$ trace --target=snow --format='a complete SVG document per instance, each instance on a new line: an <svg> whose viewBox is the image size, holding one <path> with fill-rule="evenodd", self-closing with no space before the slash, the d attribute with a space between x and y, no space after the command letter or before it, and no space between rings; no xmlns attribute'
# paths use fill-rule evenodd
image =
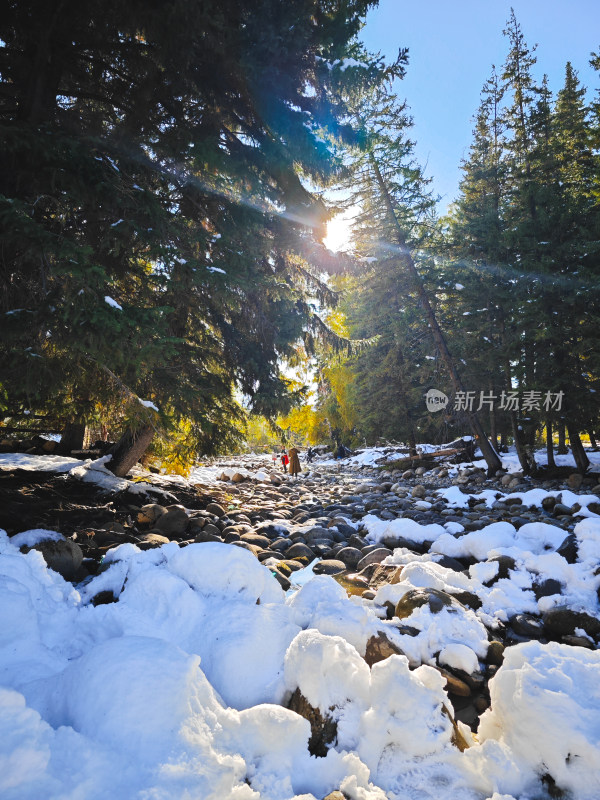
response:
<svg viewBox="0 0 600 800"><path fill-rule="evenodd" d="M123 310L121 305L116 301L108 295L104 297L105 302L110 306L118 310Z"/></svg>
<svg viewBox="0 0 600 800"><path fill-rule="evenodd" d="M159 411L159 410L155 404L151 401L138 398L139 401L141 405L147 408L149 408L157 412Z"/></svg>
<svg viewBox="0 0 600 800"><path fill-rule="evenodd" d="M546 645L531 642L510 648L506 653L503 666L491 684L491 708L481 718L479 736L482 746L468 754L476 761L485 757L492 745L509 751L518 770L509 775L497 774L498 790L516 793L525 789L524 776L548 772L560 787L570 791L577 800L591 800L600 796L600 725L597 708L600 697L600 652L571 647L552 642Z"/></svg>
<svg viewBox="0 0 600 800"><path fill-rule="evenodd" d="M69 457L65 457L50 455L39 456L31 454L13 453L4 453L0 455L0 469L4 470L19 469L30 471L36 471L64 473L69 472L76 467L81 466L87 462Z"/></svg>
<svg viewBox="0 0 600 800"><path fill-rule="evenodd" d="M595 800L600 794L600 652L561 644L532 642L506 648L504 664L490 682L491 708L482 715L477 741L462 754L452 743L453 728L444 708L453 711L438 665L473 674L487 654L490 627L520 611L538 613L559 603L598 616L600 516L581 517L575 526L579 560L569 564L556 550L567 532L539 521L517 528L502 521L465 534L456 523L421 525L410 519L381 520L370 513L361 520L371 543L390 536L432 546L420 556L398 547L385 563L399 567L398 582L380 587L372 601L349 596L332 577L313 574L314 563L292 574L294 586L285 594L269 569L245 549L218 543L179 545L176 541L148 551L126 543L107 552L99 573L76 587L48 568L40 551L20 552L20 547L63 537L57 532L38 529L0 538L0 791L3 800L118 797L151 800L319 800L337 789L353 800L510 800L545 796L539 780L546 772L576 800ZM141 486L111 475L104 458L95 461L3 454L0 468L50 469L95 482L109 492ZM388 621L380 609L414 589L474 593L483 603L477 612L455 600L435 613L426 603L400 621L416 635L400 632L397 619ZM337 735L323 758L312 757L308 752L309 722L284 707L295 689L337 725ZM369 667L363 657L370 637L383 632L404 652ZM562 582L562 594L535 600L534 583L551 577ZM460 573L437 563L442 554L478 560ZM514 564L507 578L499 578L498 554L512 557ZM93 606L92 597L110 589L118 602ZM224 470L216 465L197 472L213 482ZM540 504L545 495L523 492L523 505ZM269 480L268 471L248 472L248 480ZM586 496L562 491L567 504ZM450 502L462 500L457 492L448 492ZM491 505L493 496L475 495Z"/></svg>

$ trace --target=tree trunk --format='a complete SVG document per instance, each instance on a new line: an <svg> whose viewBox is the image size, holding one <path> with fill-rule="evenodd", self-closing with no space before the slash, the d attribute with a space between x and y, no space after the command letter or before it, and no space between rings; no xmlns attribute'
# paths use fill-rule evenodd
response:
<svg viewBox="0 0 600 800"><path fill-rule="evenodd" d="M554 469L556 466L553 449L553 438L552 424L550 420L547 420L546 425L546 442L547 460L548 468Z"/></svg>
<svg viewBox="0 0 600 800"><path fill-rule="evenodd" d="M154 429L151 425L146 425L134 431L129 429L123 434L111 451L112 459L106 466L118 477L124 477L139 460L147 449L154 435Z"/></svg>
<svg viewBox="0 0 600 800"><path fill-rule="evenodd" d="M87 430L85 423L78 421L66 423L61 435L61 439L56 452L66 455L70 455L73 450L83 450Z"/></svg>
<svg viewBox="0 0 600 800"><path fill-rule="evenodd" d="M416 458L417 453L415 432L414 428L411 423L409 437L409 455Z"/></svg>
<svg viewBox="0 0 600 800"><path fill-rule="evenodd" d="M589 428L588 433L588 434L590 441L591 448L594 450L598 450L598 446L596 438L593 430Z"/></svg>
<svg viewBox="0 0 600 800"><path fill-rule="evenodd" d="M577 429L567 423L567 429L569 436L572 451L578 471L582 473L586 472L590 464L588 457L583 446Z"/></svg>
<svg viewBox="0 0 600 800"><path fill-rule="evenodd" d="M422 280L417 270L403 232L395 213L388 190L374 155L370 153L370 159L376 180L385 202L388 216L395 229L397 242L401 254L400 257L406 266L411 279L427 318L433 337L443 359L456 392L464 392L465 390L430 302ZM502 466L501 460L486 436L477 414L469 410L465 410L473 434L480 448L488 466L489 475L495 474Z"/></svg>
<svg viewBox="0 0 600 800"><path fill-rule="evenodd" d="M493 447L498 451L498 442L497 417L495 408L492 406L490 409L490 436ZM493 389L494 388L490 389L490 393L493 394Z"/></svg>
<svg viewBox="0 0 600 800"><path fill-rule="evenodd" d="M557 425L558 438L558 442L557 453L560 455L564 455L568 453L568 449L566 445L565 424L563 420L560 420Z"/></svg>

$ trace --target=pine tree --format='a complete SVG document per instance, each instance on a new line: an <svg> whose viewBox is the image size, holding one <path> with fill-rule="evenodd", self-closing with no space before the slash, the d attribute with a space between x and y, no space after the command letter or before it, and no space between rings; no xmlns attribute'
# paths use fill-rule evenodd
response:
<svg viewBox="0 0 600 800"><path fill-rule="evenodd" d="M148 5L140 2L100 4L10 2L0 22L0 75L0 221L4 233L0 300L9 325L2 346L3 380L11 412L34 407L58 417L90 419L111 409L113 420L149 427L191 419L198 446L209 447L230 429L237 412L234 390L243 392L253 410L271 415L293 402L278 366L299 336L324 331L306 299L306 291L328 291L306 259L327 215L324 204L305 188L332 180L340 164L324 132L328 127L343 135L337 121L343 113L342 88L378 76L378 65L344 67L343 58L355 52L352 40L370 3L357 0L339 6L324 2L236 1ZM136 401L138 397L157 404L162 419Z"/></svg>

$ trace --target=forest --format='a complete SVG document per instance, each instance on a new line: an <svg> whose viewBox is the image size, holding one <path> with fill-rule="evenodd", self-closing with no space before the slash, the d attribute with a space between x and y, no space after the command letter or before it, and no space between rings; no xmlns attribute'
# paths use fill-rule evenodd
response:
<svg viewBox="0 0 600 800"><path fill-rule="evenodd" d="M446 215L439 215L435 187L414 155L409 104L402 99L402 78L411 63L403 47L392 64L364 48L358 35L372 1L246 0L108 3L8 2L0 23L0 190L1 250L0 433L9 438L61 432L56 453L80 450L95 439L115 442L111 469L123 476L138 458L184 473L202 455L285 442L362 444L444 442L469 433L476 436L491 471L500 466L497 451L514 443L524 473L536 472L533 447L546 442L549 466L569 441L579 471L588 468L585 444L595 448L600 432L600 280L600 98L587 94L570 62L564 65L564 84L556 94L534 77L535 47L528 44L514 11L505 24L505 62L492 70L481 94L458 196ZM323 243L329 221L345 209L353 213L352 246L334 254ZM433 413L427 397L445 397ZM591 53L591 65L600 71L600 55Z"/></svg>

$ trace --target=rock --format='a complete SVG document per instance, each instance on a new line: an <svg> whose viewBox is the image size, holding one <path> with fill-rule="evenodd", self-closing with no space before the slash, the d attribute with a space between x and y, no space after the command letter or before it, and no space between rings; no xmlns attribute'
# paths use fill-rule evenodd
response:
<svg viewBox="0 0 600 800"><path fill-rule="evenodd" d="M501 479L500 482L502 486L506 487L510 484L514 477L510 474L504 474Z"/></svg>
<svg viewBox="0 0 600 800"><path fill-rule="evenodd" d="M393 553L388 548L380 547L364 555L358 563L356 569L360 571L370 564L378 564Z"/></svg>
<svg viewBox="0 0 600 800"><path fill-rule="evenodd" d="M337 723L331 718L327 716L323 716L320 710L311 705L297 688L291 696L287 704L287 708L295 712L309 721L311 729L311 735L308 742L308 750L311 755L321 757L326 757L328 750L328 745L335 741L337 734Z"/></svg>
<svg viewBox="0 0 600 800"><path fill-rule="evenodd" d="M567 562L572 564L576 563L578 556L578 542L574 533L569 533L557 549L556 552L564 558Z"/></svg>
<svg viewBox="0 0 600 800"><path fill-rule="evenodd" d="M344 547L337 552L337 558L343 562L348 569L355 569L363 556L362 552L358 548L352 547Z"/></svg>
<svg viewBox="0 0 600 800"><path fill-rule="evenodd" d="M145 525L154 525L159 518L166 513L166 508L156 503L144 505L137 514L137 523Z"/></svg>
<svg viewBox="0 0 600 800"><path fill-rule="evenodd" d="M543 509L547 511L552 511L557 502L556 497L550 495L543 498L541 504Z"/></svg>
<svg viewBox="0 0 600 800"><path fill-rule="evenodd" d="M396 584L400 581L403 568L402 566L375 564L371 564L362 570L360 574L366 577L369 583L369 587L375 590L386 584Z"/></svg>
<svg viewBox="0 0 600 800"><path fill-rule="evenodd" d="M76 579L77 573L83 561L83 553L80 546L75 542L70 539L62 539L57 541L51 540L39 542L33 547L41 553L48 567L61 575L65 580L70 581Z"/></svg>
<svg viewBox="0 0 600 800"><path fill-rule="evenodd" d="M245 533L240 536L240 540L261 548L267 549L270 547L271 541L268 537L255 533Z"/></svg>
<svg viewBox="0 0 600 800"><path fill-rule="evenodd" d="M592 513L600 515L600 503L598 502L590 502L587 507L589 511L593 512Z"/></svg>
<svg viewBox="0 0 600 800"><path fill-rule="evenodd" d="M218 517L223 517L226 513L224 509L217 503L211 502L206 506L206 511L211 514Z"/></svg>
<svg viewBox="0 0 600 800"><path fill-rule="evenodd" d="M562 516L570 516L572 513L572 509L562 503L556 503L553 509L553 514L555 517Z"/></svg>
<svg viewBox="0 0 600 800"><path fill-rule="evenodd" d="M161 546L170 542L170 540L165 536L151 531L147 533L140 535L139 540L139 545L140 549L145 550Z"/></svg>
<svg viewBox="0 0 600 800"><path fill-rule="evenodd" d="M189 518L185 510L182 506L175 505L167 507L165 512L158 519L153 528L167 536L175 536L183 534L186 530L189 522Z"/></svg>
<svg viewBox="0 0 600 800"><path fill-rule="evenodd" d="M326 559L317 563L313 568L314 574L319 574L334 575L338 573L346 571L346 564L342 561L335 559Z"/></svg>
<svg viewBox="0 0 600 800"><path fill-rule="evenodd" d="M286 559L306 559L311 562L316 556L310 547L304 543L300 542L295 542L286 552Z"/></svg>
<svg viewBox="0 0 600 800"><path fill-rule="evenodd" d="M537 601L542 597L551 596L555 594L560 594L562 591L562 585L557 579L546 579L538 583L533 584L533 591Z"/></svg>
<svg viewBox="0 0 600 800"><path fill-rule="evenodd" d="M583 476L579 473L571 473L568 477L566 482L569 488L574 491L578 490L580 488L583 481Z"/></svg>
<svg viewBox="0 0 600 800"><path fill-rule="evenodd" d="M519 635L538 639L542 637L544 633L544 624L542 620L530 614L524 613L519 613L509 619L509 623L513 630Z"/></svg>
<svg viewBox="0 0 600 800"><path fill-rule="evenodd" d="M113 603L118 601L118 599L111 590L105 590L96 594L91 600L92 605L95 607L99 605L108 604Z"/></svg>
<svg viewBox="0 0 600 800"><path fill-rule="evenodd" d="M347 795L344 795L341 791L335 790L328 794L323 800L347 800Z"/></svg>
<svg viewBox="0 0 600 800"><path fill-rule="evenodd" d="M482 605L482 601L475 593L465 590L461 591L453 591L448 593L463 605L477 611Z"/></svg>
<svg viewBox="0 0 600 800"><path fill-rule="evenodd" d="M401 477L405 480L411 478L415 475L415 472L411 469L407 469L402 473Z"/></svg>
<svg viewBox="0 0 600 800"><path fill-rule="evenodd" d="M467 566L458 560L452 557L445 555L435 558L435 563L436 563L445 568L450 569L457 572L464 572L468 570Z"/></svg>
<svg viewBox="0 0 600 800"><path fill-rule="evenodd" d="M287 591L291 586L291 582L287 576L280 570L278 568L270 567L270 570L274 577L278 582L283 590L283 591Z"/></svg>
<svg viewBox="0 0 600 800"><path fill-rule="evenodd" d="M510 578L509 571L516 569L516 562L512 557L505 555L498 556L488 559L486 563L492 563L497 562L499 566L497 574L489 581L485 582L485 586L490 586L498 580L502 578Z"/></svg>
<svg viewBox="0 0 600 800"><path fill-rule="evenodd" d="M444 688L450 693L458 696L467 697L471 696L471 689L466 683L455 676L450 672L440 667L435 667L446 680L446 684Z"/></svg>
<svg viewBox="0 0 600 800"><path fill-rule="evenodd" d="M383 631L379 631L376 635L371 636L366 645L365 660L370 667L374 664L384 660L394 654L404 655L403 651L389 639Z"/></svg>
<svg viewBox="0 0 600 800"><path fill-rule="evenodd" d="M429 589L413 589L408 591L398 602L395 608L395 615L401 619L409 617L415 609L429 603L430 610L434 613L438 613L445 607L449 607L454 604L458 606L459 604L452 596L442 591L428 588Z"/></svg>
<svg viewBox="0 0 600 800"><path fill-rule="evenodd" d="M231 481L235 483L241 483L245 481L247 477L240 473L236 472L231 478Z"/></svg>
<svg viewBox="0 0 600 800"><path fill-rule="evenodd" d="M425 486L419 484L412 489L411 496L417 498L422 498L426 496L427 491Z"/></svg>
<svg viewBox="0 0 600 800"><path fill-rule="evenodd" d="M594 643L585 637L583 636L571 635L567 635L562 638L563 643L576 647L583 647L587 649L596 649Z"/></svg>
<svg viewBox="0 0 600 800"><path fill-rule="evenodd" d="M205 528L197 533L194 539L195 543L219 542L223 541L219 535L208 531ZM234 533L235 538L229 539L229 543L237 540L240 538ZM215 527L213 526L206 526L209 527Z"/></svg>
<svg viewBox="0 0 600 800"><path fill-rule="evenodd" d="M494 640L489 643L486 660L489 665L500 666L502 665L504 657L504 645L500 641Z"/></svg>
<svg viewBox="0 0 600 800"><path fill-rule="evenodd" d="M212 535L216 536L220 538L221 536L221 532L219 528L215 525L211 523L209 523L204 526L202 530L204 534L208 535Z"/></svg>
<svg viewBox="0 0 600 800"><path fill-rule="evenodd" d="M575 635L575 628L581 628L590 636L595 637L600 635L600 621L596 618L584 612L575 612L565 606L559 606L550 610L543 614L543 620L545 628L548 634L553 637L563 637L569 635Z"/></svg>

